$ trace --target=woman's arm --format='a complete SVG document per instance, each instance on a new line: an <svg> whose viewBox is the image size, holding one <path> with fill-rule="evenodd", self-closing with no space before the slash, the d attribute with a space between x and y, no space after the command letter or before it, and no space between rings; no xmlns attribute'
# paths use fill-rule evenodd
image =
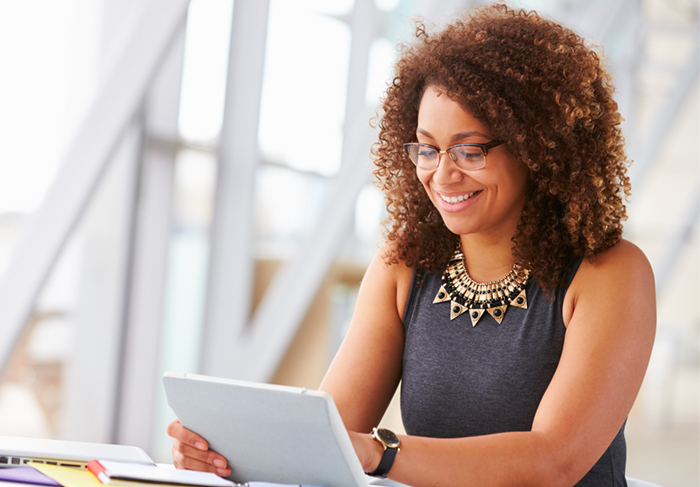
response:
<svg viewBox="0 0 700 487"><path fill-rule="evenodd" d="M388 477L414 486L457 485L502 486L514 485L553 486L573 485L590 469L608 447L625 420L641 385L653 344L656 318L654 285L652 271L643 253L631 243L624 241L599 256L595 263L583 262L569 289L564 304L564 319L567 330L560 363L536 413L531 431L504 433L469 438L441 439L405 436ZM355 329L330 375L331 395L341 393L339 407L349 429L361 432L350 435L365 470L371 471L379 464L382 448L364 432L375 424L390 393L376 390L381 385L393 391L400 365L396 360L377 360L374 353L394 346L399 339L391 321L383 331L354 322ZM362 308L369 300L357 303L360 316L372 316L371 311ZM368 350L360 350L364 345L386 340L389 345L370 345ZM357 367L357 370L337 371L340 366Z"/></svg>
<svg viewBox="0 0 700 487"><path fill-rule="evenodd" d="M347 429L351 431L368 432L380 421L400 382L404 342L402 317L410 285L412 270L402 264L386 265L382 259L387 247L383 247L377 254L366 271L358 296L350 328L323 381L319 388L332 396Z"/></svg>

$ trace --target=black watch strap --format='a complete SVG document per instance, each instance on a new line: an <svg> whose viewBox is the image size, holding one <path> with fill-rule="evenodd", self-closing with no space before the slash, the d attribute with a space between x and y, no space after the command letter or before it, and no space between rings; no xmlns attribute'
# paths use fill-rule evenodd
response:
<svg viewBox="0 0 700 487"><path fill-rule="evenodd" d="M381 460L377 468L372 472L366 473L371 476L379 477L383 477L388 473L392 466L398 450L394 448L387 448L385 447L383 455Z"/></svg>

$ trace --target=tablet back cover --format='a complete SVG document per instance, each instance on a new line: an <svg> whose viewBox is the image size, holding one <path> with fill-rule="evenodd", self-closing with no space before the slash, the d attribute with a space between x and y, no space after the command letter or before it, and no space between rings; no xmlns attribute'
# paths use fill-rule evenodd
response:
<svg viewBox="0 0 700 487"><path fill-rule="evenodd" d="M261 481L291 484L303 484L330 487L355 487L368 485L331 396L321 392L289 387L213 378L199 375L166 373L163 380L169 405L185 427L199 434L208 441L211 448L224 456L232 469L231 480L238 482Z"/></svg>

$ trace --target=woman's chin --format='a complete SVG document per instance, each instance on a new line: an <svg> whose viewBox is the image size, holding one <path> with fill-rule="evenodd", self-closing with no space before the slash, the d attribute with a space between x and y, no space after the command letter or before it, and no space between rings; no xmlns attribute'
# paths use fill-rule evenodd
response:
<svg viewBox="0 0 700 487"><path fill-rule="evenodd" d="M473 225L468 224L464 224L464 222L450 222L449 219L443 219L443 223L444 222L448 230L454 234L459 235L468 235L474 233L475 229Z"/></svg>

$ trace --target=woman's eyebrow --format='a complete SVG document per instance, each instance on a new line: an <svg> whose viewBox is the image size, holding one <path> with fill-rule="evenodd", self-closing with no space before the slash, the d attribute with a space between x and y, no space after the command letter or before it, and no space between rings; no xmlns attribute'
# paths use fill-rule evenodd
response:
<svg viewBox="0 0 700 487"><path fill-rule="evenodd" d="M465 131L467 132L462 132L455 134L451 137L451 141L453 142L461 140L472 137L483 137L488 139L489 136L480 132L476 131ZM434 140L436 139L425 129L419 127L416 131L417 133Z"/></svg>
<svg viewBox="0 0 700 487"><path fill-rule="evenodd" d="M425 136L433 140L435 140L433 136L427 131L426 130L419 127L416 131L417 133Z"/></svg>
<svg viewBox="0 0 700 487"><path fill-rule="evenodd" d="M489 139L488 135L482 133L477 131L469 131L467 132L459 133L452 136L451 141L453 142L464 139L477 136L486 138Z"/></svg>

